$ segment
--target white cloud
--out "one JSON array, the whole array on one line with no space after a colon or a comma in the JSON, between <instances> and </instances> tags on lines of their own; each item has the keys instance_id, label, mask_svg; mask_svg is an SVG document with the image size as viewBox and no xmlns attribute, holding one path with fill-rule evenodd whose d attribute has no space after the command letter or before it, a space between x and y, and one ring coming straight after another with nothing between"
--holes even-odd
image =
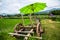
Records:
<instances>
[{"instance_id":1,"label":"white cloud","mask_svg":"<svg viewBox=\"0 0 60 40\"><path fill-rule=\"evenodd\" d=\"M3 3L0 3L0 7L2 4Z\"/></svg>"},{"instance_id":2,"label":"white cloud","mask_svg":"<svg viewBox=\"0 0 60 40\"><path fill-rule=\"evenodd\" d=\"M58 8L59 7L60 9L60 1L56 0L2 0L2 2L0 4L1 5L0 10L1 10L0 13L3 12L12 14L13 13L19 13L19 9L29 4L36 2L45 2L47 5L49 10L51 6L53 8L54 7Z\"/></svg>"}]
</instances>

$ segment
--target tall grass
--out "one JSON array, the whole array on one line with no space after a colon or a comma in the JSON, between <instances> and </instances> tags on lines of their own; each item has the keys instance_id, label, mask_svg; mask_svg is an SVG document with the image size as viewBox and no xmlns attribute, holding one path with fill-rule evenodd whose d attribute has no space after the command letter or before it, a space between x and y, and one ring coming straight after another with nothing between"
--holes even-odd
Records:
<instances>
[{"instance_id":1,"label":"tall grass","mask_svg":"<svg viewBox=\"0 0 60 40\"><path fill-rule=\"evenodd\" d=\"M41 19L42 27L45 29L45 33L43 33L43 40L60 40L60 23L56 23L56 21L52 21L52 22L48 20L50 19ZM16 40L16 38L15 37L11 37L8 33L13 32L15 30L13 29L16 24L18 23L22 23L22 19L2 19L4 18L0 19L0 40ZM25 25L30 24L30 23L29 19L25 19ZM29 40L34 40L36 39L29 38Z\"/></svg>"}]
</instances>

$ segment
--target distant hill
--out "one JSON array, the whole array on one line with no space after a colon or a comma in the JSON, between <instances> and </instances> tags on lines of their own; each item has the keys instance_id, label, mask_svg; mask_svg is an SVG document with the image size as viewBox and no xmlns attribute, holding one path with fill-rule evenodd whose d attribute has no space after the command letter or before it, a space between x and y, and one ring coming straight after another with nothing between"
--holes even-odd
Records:
<instances>
[{"instance_id":1,"label":"distant hill","mask_svg":"<svg viewBox=\"0 0 60 40\"><path fill-rule=\"evenodd\" d=\"M35 13L36 14L49 14L50 11L56 10L60 10L60 8L53 8L48 10L47 10Z\"/></svg>"}]
</instances>

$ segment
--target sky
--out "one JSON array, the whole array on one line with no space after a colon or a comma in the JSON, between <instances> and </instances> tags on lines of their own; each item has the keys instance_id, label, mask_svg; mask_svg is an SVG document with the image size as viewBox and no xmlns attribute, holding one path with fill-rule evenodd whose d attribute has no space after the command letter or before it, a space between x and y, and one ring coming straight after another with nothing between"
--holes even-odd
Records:
<instances>
[{"instance_id":1,"label":"sky","mask_svg":"<svg viewBox=\"0 0 60 40\"><path fill-rule=\"evenodd\" d=\"M27 5L37 2L41 2L46 3L47 7L43 10L47 10L53 8L60 8L60 0L0 0L0 14L3 13L9 14L13 14L20 13L19 10L21 8Z\"/></svg>"}]
</instances>

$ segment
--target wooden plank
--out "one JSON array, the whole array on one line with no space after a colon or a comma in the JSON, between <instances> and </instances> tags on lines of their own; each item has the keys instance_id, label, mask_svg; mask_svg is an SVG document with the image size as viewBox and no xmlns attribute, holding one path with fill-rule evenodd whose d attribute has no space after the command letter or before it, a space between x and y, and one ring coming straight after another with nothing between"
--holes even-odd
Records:
<instances>
[{"instance_id":1,"label":"wooden plank","mask_svg":"<svg viewBox=\"0 0 60 40\"><path fill-rule=\"evenodd\" d=\"M33 33L33 29L32 29L28 32L27 36L29 36L32 31Z\"/></svg>"},{"instance_id":2,"label":"wooden plank","mask_svg":"<svg viewBox=\"0 0 60 40\"><path fill-rule=\"evenodd\" d=\"M30 35L30 34L33 30L32 28L27 35L28 37L25 36L24 40L27 40Z\"/></svg>"},{"instance_id":3,"label":"wooden plank","mask_svg":"<svg viewBox=\"0 0 60 40\"><path fill-rule=\"evenodd\" d=\"M20 29L19 31L16 32L21 32L23 29L24 28Z\"/></svg>"},{"instance_id":4,"label":"wooden plank","mask_svg":"<svg viewBox=\"0 0 60 40\"><path fill-rule=\"evenodd\" d=\"M11 35L21 36L28 37L27 35L15 33L8 33Z\"/></svg>"},{"instance_id":5,"label":"wooden plank","mask_svg":"<svg viewBox=\"0 0 60 40\"><path fill-rule=\"evenodd\" d=\"M24 28L31 28L33 27L31 26L24 26ZM35 26L32 28L36 28L36 26Z\"/></svg>"},{"instance_id":6,"label":"wooden plank","mask_svg":"<svg viewBox=\"0 0 60 40\"><path fill-rule=\"evenodd\" d=\"M26 38L27 37L35 38L39 39L43 39L41 37L31 36L29 36L21 34L14 33L10 33L8 34L13 35L22 36Z\"/></svg>"},{"instance_id":7,"label":"wooden plank","mask_svg":"<svg viewBox=\"0 0 60 40\"><path fill-rule=\"evenodd\" d=\"M8 33L11 35L23 36L27 37L31 35L30 34L33 30L32 28L28 33L27 35L15 33Z\"/></svg>"},{"instance_id":8,"label":"wooden plank","mask_svg":"<svg viewBox=\"0 0 60 40\"><path fill-rule=\"evenodd\" d=\"M12 35L23 36L27 36L29 35L25 35L16 33L8 33ZM28 34L32 33L31 29L28 33ZM21 32L23 29L20 30L20 31Z\"/></svg>"},{"instance_id":9,"label":"wooden plank","mask_svg":"<svg viewBox=\"0 0 60 40\"><path fill-rule=\"evenodd\" d=\"M17 31L20 33L30 33L28 32L33 33L35 32L25 31Z\"/></svg>"}]
</instances>

